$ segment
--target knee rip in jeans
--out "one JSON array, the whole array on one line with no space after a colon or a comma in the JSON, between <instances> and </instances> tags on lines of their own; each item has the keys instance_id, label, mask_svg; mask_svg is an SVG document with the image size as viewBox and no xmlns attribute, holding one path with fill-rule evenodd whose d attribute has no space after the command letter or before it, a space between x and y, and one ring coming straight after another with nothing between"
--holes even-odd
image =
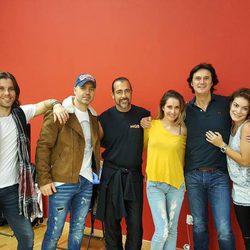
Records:
<instances>
[{"instance_id":1,"label":"knee rip in jeans","mask_svg":"<svg viewBox=\"0 0 250 250\"><path fill-rule=\"evenodd\" d=\"M175 210L177 206L177 205L176 201L173 201L170 208L169 219L169 227L171 227L173 218L174 218Z\"/></svg>"},{"instance_id":2,"label":"knee rip in jeans","mask_svg":"<svg viewBox=\"0 0 250 250\"><path fill-rule=\"evenodd\" d=\"M64 211L64 207L58 207L56 208L57 212L61 212Z\"/></svg>"},{"instance_id":3,"label":"knee rip in jeans","mask_svg":"<svg viewBox=\"0 0 250 250\"><path fill-rule=\"evenodd\" d=\"M166 213L164 212L164 208L162 204L160 202L159 207L162 212L161 214L161 218L164 220L166 220Z\"/></svg>"},{"instance_id":4,"label":"knee rip in jeans","mask_svg":"<svg viewBox=\"0 0 250 250\"><path fill-rule=\"evenodd\" d=\"M89 202L91 200L89 199L84 198L86 197L82 197L81 202L81 204L85 204Z\"/></svg>"},{"instance_id":5,"label":"knee rip in jeans","mask_svg":"<svg viewBox=\"0 0 250 250\"><path fill-rule=\"evenodd\" d=\"M80 235L75 235L74 237L74 241L77 242L79 242L82 238L82 234L78 234Z\"/></svg>"},{"instance_id":6,"label":"knee rip in jeans","mask_svg":"<svg viewBox=\"0 0 250 250\"><path fill-rule=\"evenodd\" d=\"M77 226L81 225L80 226L83 224L85 217L80 216L79 215L78 220L75 224ZM77 227L76 230L79 230Z\"/></svg>"}]
</instances>

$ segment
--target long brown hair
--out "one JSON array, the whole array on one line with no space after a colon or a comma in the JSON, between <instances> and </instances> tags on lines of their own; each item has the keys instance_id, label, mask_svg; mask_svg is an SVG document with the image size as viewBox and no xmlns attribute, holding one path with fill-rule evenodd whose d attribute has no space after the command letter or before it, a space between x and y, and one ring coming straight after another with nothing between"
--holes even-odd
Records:
<instances>
[{"instance_id":1,"label":"long brown hair","mask_svg":"<svg viewBox=\"0 0 250 250\"><path fill-rule=\"evenodd\" d=\"M178 125L182 125L184 123L185 115L185 102L183 96L178 92L174 90L168 90L168 91L164 93L160 101L159 110L158 116L157 117L158 119L162 119L164 118L164 114L163 107L164 107L166 103L169 98L174 98L178 100L180 104L180 112L178 117L175 122L177 126Z\"/></svg>"},{"instance_id":2,"label":"long brown hair","mask_svg":"<svg viewBox=\"0 0 250 250\"><path fill-rule=\"evenodd\" d=\"M240 97L241 97L247 100L249 105L249 109L247 119L246 117L246 121L248 119L250 119L250 88L241 88L233 92L231 96L230 97L230 108L232 104L232 102L233 102L235 98Z\"/></svg>"}]
</instances>

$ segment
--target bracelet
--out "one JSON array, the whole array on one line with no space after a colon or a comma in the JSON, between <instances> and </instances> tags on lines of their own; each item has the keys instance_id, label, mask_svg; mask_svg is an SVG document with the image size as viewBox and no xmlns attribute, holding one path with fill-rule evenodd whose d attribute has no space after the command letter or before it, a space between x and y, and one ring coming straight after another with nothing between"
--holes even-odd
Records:
<instances>
[{"instance_id":1,"label":"bracelet","mask_svg":"<svg viewBox=\"0 0 250 250\"><path fill-rule=\"evenodd\" d=\"M51 99L51 104L53 108L56 104L60 104L62 103L54 99Z\"/></svg>"},{"instance_id":2,"label":"bracelet","mask_svg":"<svg viewBox=\"0 0 250 250\"><path fill-rule=\"evenodd\" d=\"M228 146L229 145L225 144L224 145L220 147L220 151L225 154L226 152L226 150Z\"/></svg>"}]
</instances>

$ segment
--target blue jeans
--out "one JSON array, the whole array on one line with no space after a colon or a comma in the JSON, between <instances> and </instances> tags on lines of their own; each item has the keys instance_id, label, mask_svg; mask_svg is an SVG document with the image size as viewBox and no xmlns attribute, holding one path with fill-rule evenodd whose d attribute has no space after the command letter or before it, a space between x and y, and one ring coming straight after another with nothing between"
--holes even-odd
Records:
<instances>
[{"instance_id":1,"label":"blue jeans","mask_svg":"<svg viewBox=\"0 0 250 250\"><path fill-rule=\"evenodd\" d=\"M32 227L30 221L26 219L23 215L19 215L18 194L18 186L17 184L15 185L0 189L0 208L2 211L9 225L12 229L13 230L18 242L18 250L28 250L33 249L34 239L34 235Z\"/></svg>"},{"instance_id":2,"label":"blue jeans","mask_svg":"<svg viewBox=\"0 0 250 250\"><path fill-rule=\"evenodd\" d=\"M151 243L151 250L176 250L177 233L177 229L179 216L184 196L184 184L178 189L166 183L160 182L147 181L147 196L149 203L154 222L155 230Z\"/></svg>"},{"instance_id":3,"label":"blue jeans","mask_svg":"<svg viewBox=\"0 0 250 250\"><path fill-rule=\"evenodd\" d=\"M213 172L203 172L199 170L194 170L187 173L185 177L187 189L187 192L190 210L193 217L194 224L193 228L194 250L209 250L208 217L208 201L210 203L217 232L220 250L228 250L235 249L235 243L231 225L230 212L230 202L229 175L217 169Z\"/></svg>"},{"instance_id":4,"label":"blue jeans","mask_svg":"<svg viewBox=\"0 0 250 250\"><path fill-rule=\"evenodd\" d=\"M79 184L64 184L56 187L57 192L50 196L49 197L49 212L47 225L47 229L43 240L42 247L43 250L55 250L59 239L61 235L65 223L66 217L68 212L70 212L70 228L68 242L68 250L74 250L81 249L82 242L86 216L88 212L92 196L93 184L83 177L79 176Z\"/></svg>"}]
</instances>

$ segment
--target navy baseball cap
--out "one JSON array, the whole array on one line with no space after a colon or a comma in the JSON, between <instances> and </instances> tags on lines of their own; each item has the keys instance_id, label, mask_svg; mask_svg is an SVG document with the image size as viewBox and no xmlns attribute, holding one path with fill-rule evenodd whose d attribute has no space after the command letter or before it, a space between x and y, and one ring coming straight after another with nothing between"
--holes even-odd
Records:
<instances>
[{"instance_id":1,"label":"navy baseball cap","mask_svg":"<svg viewBox=\"0 0 250 250\"><path fill-rule=\"evenodd\" d=\"M96 87L96 81L94 77L89 74L80 74L77 78L75 82L75 87L79 86L80 87L84 86L85 83L90 82L94 85L95 89Z\"/></svg>"}]
</instances>

